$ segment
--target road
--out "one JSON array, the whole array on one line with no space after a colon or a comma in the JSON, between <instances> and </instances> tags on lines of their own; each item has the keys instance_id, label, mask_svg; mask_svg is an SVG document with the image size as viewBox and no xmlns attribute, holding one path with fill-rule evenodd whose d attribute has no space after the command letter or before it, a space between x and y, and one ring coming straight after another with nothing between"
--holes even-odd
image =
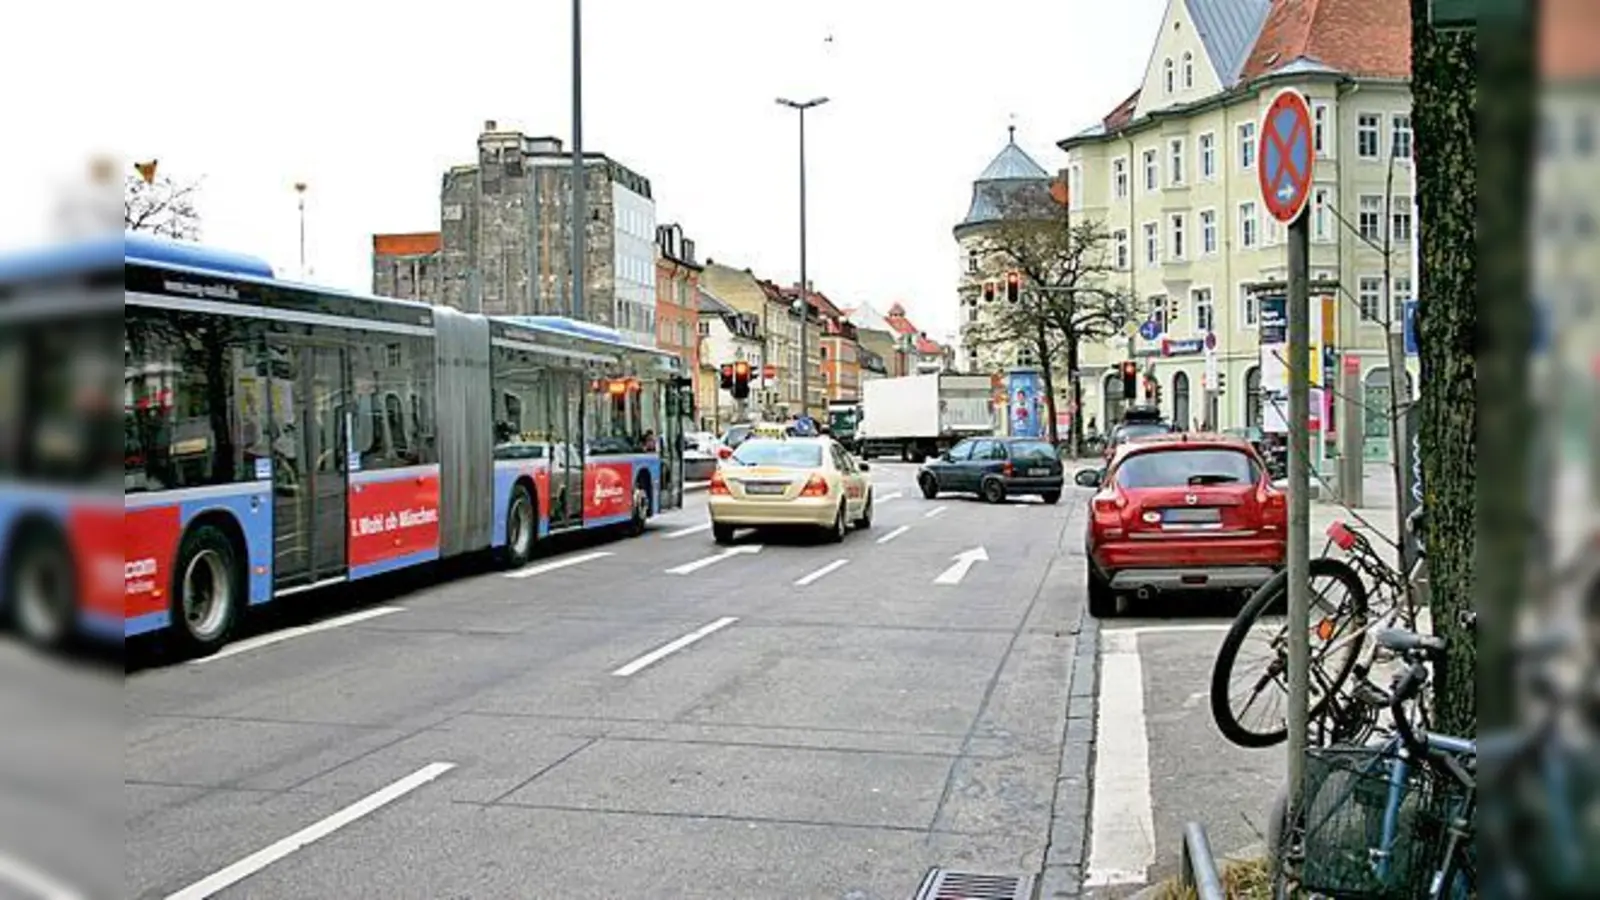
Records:
<instances>
[{"instance_id":1,"label":"road","mask_svg":"<svg viewBox=\"0 0 1600 900\"><path fill-rule=\"evenodd\" d=\"M1074 895L1086 824L1089 729L1070 698L1093 692L1093 650L1078 654L1083 616L1082 495L1070 492L1059 505L920 498L909 465L876 464L877 522L838 546L775 537L725 550L711 543L702 495L657 521L644 537L567 547L514 574L487 570L406 590L359 595L331 620L305 614L199 662L150 666L127 677L124 756L127 896L372 897L910 897L929 867L1043 878L1053 897Z\"/></svg>"}]
</instances>

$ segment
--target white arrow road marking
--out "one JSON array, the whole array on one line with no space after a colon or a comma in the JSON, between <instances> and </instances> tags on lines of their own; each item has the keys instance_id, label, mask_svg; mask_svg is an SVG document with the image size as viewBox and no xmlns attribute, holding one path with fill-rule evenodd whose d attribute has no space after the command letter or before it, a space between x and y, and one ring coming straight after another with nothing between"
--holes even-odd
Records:
<instances>
[{"instance_id":1,"label":"white arrow road marking","mask_svg":"<svg viewBox=\"0 0 1600 900\"><path fill-rule=\"evenodd\" d=\"M941 505L928 510L924 515L925 518L933 518L943 513L948 507Z\"/></svg>"},{"instance_id":2,"label":"white arrow road marking","mask_svg":"<svg viewBox=\"0 0 1600 900\"><path fill-rule=\"evenodd\" d=\"M717 554L697 560L666 570L668 574L686 575L716 563L739 555L754 554L761 551L763 545L742 545L731 547Z\"/></svg>"},{"instance_id":3,"label":"white arrow road marking","mask_svg":"<svg viewBox=\"0 0 1600 900\"><path fill-rule=\"evenodd\" d=\"M209 656L199 657L189 660L188 665L199 665L220 660L309 634L317 633L403 611L403 607L386 606L367 609L302 626L298 626L236 642Z\"/></svg>"},{"instance_id":4,"label":"white arrow road marking","mask_svg":"<svg viewBox=\"0 0 1600 900\"><path fill-rule=\"evenodd\" d=\"M933 580L935 584L948 585L957 585L962 581L970 568L978 561L988 561L988 557L985 548L980 546L953 556L954 563Z\"/></svg>"},{"instance_id":5,"label":"white arrow road marking","mask_svg":"<svg viewBox=\"0 0 1600 900\"><path fill-rule=\"evenodd\" d=\"M1148 742L1138 636L1126 631L1108 630L1101 633L1101 668L1096 729L1097 739L1093 777L1095 799L1091 814L1091 850L1085 885L1144 884L1149 868L1156 862Z\"/></svg>"},{"instance_id":6,"label":"white arrow road marking","mask_svg":"<svg viewBox=\"0 0 1600 900\"><path fill-rule=\"evenodd\" d=\"M711 528L711 524L708 522L702 524L673 531L662 536L667 539L674 539L706 531Z\"/></svg>"},{"instance_id":7,"label":"white arrow road marking","mask_svg":"<svg viewBox=\"0 0 1600 900\"><path fill-rule=\"evenodd\" d=\"M169 896L166 900L198 900L211 896L324 837L400 798L454 768L455 763L435 762L307 827Z\"/></svg>"},{"instance_id":8,"label":"white arrow road marking","mask_svg":"<svg viewBox=\"0 0 1600 900\"><path fill-rule=\"evenodd\" d=\"M532 566L527 566L505 574L509 578L526 578L539 575L613 555L608 551L596 551L588 553L559 559L549 562Z\"/></svg>"},{"instance_id":9,"label":"white arrow road marking","mask_svg":"<svg viewBox=\"0 0 1600 900\"><path fill-rule=\"evenodd\" d=\"M885 544L905 533L911 528L907 525L902 525L885 534L877 540L877 544Z\"/></svg>"},{"instance_id":10,"label":"white arrow road marking","mask_svg":"<svg viewBox=\"0 0 1600 900\"><path fill-rule=\"evenodd\" d=\"M849 559L837 559L817 570L795 581L793 585L804 587L817 581L848 563Z\"/></svg>"},{"instance_id":11,"label":"white arrow road marking","mask_svg":"<svg viewBox=\"0 0 1600 900\"><path fill-rule=\"evenodd\" d=\"M717 631L737 621L737 617L724 617L677 639L638 658L616 670L612 674L619 677L630 676L667 656L692 644Z\"/></svg>"}]
</instances>

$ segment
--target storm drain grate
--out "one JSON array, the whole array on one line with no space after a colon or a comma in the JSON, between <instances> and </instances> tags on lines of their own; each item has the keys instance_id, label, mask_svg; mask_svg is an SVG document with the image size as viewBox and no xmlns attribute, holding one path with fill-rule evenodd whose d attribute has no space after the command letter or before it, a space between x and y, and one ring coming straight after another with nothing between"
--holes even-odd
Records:
<instances>
[{"instance_id":1,"label":"storm drain grate","mask_svg":"<svg viewBox=\"0 0 1600 900\"><path fill-rule=\"evenodd\" d=\"M953 871L935 867L928 872L914 900L1028 900L1032 892L1031 877L983 874Z\"/></svg>"}]
</instances>

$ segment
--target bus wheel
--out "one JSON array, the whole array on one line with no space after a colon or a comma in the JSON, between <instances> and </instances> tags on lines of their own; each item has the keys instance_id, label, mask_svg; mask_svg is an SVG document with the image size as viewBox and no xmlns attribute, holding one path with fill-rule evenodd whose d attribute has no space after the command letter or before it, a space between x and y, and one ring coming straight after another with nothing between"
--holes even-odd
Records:
<instances>
[{"instance_id":1,"label":"bus wheel","mask_svg":"<svg viewBox=\"0 0 1600 900\"><path fill-rule=\"evenodd\" d=\"M633 493L632 516L627 527L628 536L639 536L645 533L650 503L649 489L643 480L636 482Z\"/></svg>"},{"instance_id":2,"label":"bus wheel","mask_svg":"<svg viewBox=\"0 0 1600 900\"><path fill-rule=\"evenodd\" d=\"M60 535L44 528L24 529L13 549L8 593L12 600L11 614L18 631L31 645L47 648L60 647L72 635L76 592L75 575L72 560Z\"/></svg>"},{"instance_id":3,"label":"bus wheel","mask_svg":"<svg viewBox=\"0 0 1600 900\"><path fill-rule=\"evenodd\" d=\"M507 513L506 534L506 562L513 568L526 564L532 556L537 532L535 506L532 495L525 484L516 484L513 489Z\"/></svg>"},{"instance_id":4,"label":"bus wheel","mask_svg":"<svg viewBox=\"0 0 1600 900\"><path fill-rule=\"evenodd\" d=\"M228 536L216 525L202 524L189 532L180 546L175 570L171 609L175 634L183 649L191 653L207 653L215 651L225 642L235 623L240 608L243 582L235 548Z\"/></svg>"}]
</instances>

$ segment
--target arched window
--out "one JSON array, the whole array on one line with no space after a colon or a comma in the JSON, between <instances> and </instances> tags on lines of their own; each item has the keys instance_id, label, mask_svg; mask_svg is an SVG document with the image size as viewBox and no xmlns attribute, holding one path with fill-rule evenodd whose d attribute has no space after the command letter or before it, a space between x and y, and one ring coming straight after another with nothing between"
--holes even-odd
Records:
<instances>
[{"instance_id":1,"label":"arched window","mask_svg":"<svg viewBox=\"0 0 1600 900\"><path fill-rule=\"evenodd\" d=\"M1259 366L1253 366L1247 370L1245 378L1245 426L1253 428L1262 426L1261 371Z\"/></svg>"},{"instance_id":2,"label":"arched window","mask_svg":"<svg viewBox=\"0 0 1600 900\"><path fill-rule=\"evenodd\" d=\"M1187 430L1191 428L1189 378L1185 372L1179 371L1173 376L1173 410L1172 421L1175 427L1181 430Z\"/></svg>"},{"instance_id":3,"label":"arched window","mask_svg":"<svg viewBox=\"0 0 1600 900\"><path fill-rule=\"evenodd\" d=\"M1194 87L1194 65L1192 52L1185 51L1182 58L1183 64L1182 74L1183 76L1183 85L1186 90Z\"/></svg>"},{"instance_id":4,"label":"arched window","mask_svg":"<svg viewBox=\"0 0 1600 900\"><path fill-rule=\"evenodd\" d=\"M1166 94L1169 95L1173 93L1175 89L1175 78L1174 61L1169 58L1164 61L1164 89Z\"/></svg>"}]
</instances>

